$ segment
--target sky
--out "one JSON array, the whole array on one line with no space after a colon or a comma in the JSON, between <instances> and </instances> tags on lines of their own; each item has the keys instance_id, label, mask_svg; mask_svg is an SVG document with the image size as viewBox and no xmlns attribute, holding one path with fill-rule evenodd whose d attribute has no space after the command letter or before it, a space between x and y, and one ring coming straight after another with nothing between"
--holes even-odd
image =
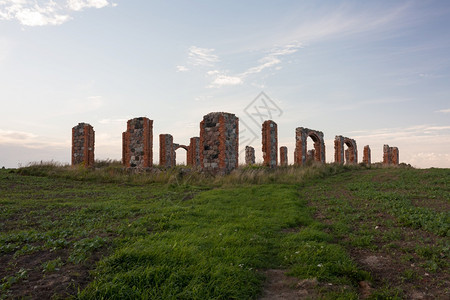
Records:
<instances>
[{"instance_id":1,"label":"sky","mask_svg":"<svg viewBox=\"0 0 450 300\"><path fill-rule=\"evenodd\" d=\"M159 134L171 133L175 143L187 145L190 137L199 136L199 123L208 112L224 111L236 114L240 120L240 147L254 146L258 162L262 161L261 144L261 124L269 118L278 124L278 146L288 146L288 161L292 164L295 145L295 127L305 127L324 132L327 162L334 162L334 137L340 135L355 139L358 147L358 161L362 161L363 147L368 144L372 151L372 162L382 161L383 144L399 148L400 161L419 168L440 167L450 169L450 1L341 1L253 0L243 1L55 0L0 0L0 167L14 168L41 161L71 162L71 128L83 121L95 127L95 159L121 159L122 144L121 137L129 118L147 117L153 120L154 164L159 160ZM185 162L185 150L178 149L177 162ZM245 163L242 150L239 162ZM309 137L308 150L313 147Z\"/></svg>"}]
</instances>

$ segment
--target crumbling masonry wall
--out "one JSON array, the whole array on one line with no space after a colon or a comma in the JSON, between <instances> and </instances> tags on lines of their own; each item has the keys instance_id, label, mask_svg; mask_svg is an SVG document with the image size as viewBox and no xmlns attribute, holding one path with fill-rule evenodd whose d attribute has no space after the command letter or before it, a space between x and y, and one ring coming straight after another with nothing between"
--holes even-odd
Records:
<instances>
[{"instance_id":1,"label":"crumbling masonry wall","mask_svg":"<svg viewBox=\"0 0 450 300\"><path fill-rule=\"evenodd\" d=\"M222 112L214 112L208 114L203 117L203 120L200 124L200 154L201 168L206 172L214 174L226 174L238 167L238 150L239 144L238 140L239 132L239 120L234 114Z\"/></svg>"},{"instance_id":2,"label":"crumbling masonry wall","mask_svg":"<svg viewBox=\"0 0 450 300\"><path fill-rule=\"evenodd\" d=\"M280 146L280 165L283 166L287 166L288 164L288 151L286 146L282 146L281 148Z\"/></svg>"},{"instance_id":3,"label":"crumbling masonry wall","mask_svg":"<svg viewBox=\"0 0 450 300\"><path fill-rule=\"evenodd\" d=\"M72 128L72 165L77 165L82 164L86 167L94 167L94 153L95 133L92 126L86 123L79 123L78 125Z\"/></svg>"},{"instance_id":4,"label":"crumbling masonry wall","mask_svg":"<svg viewBox=\"0 0 450 300\"><path fill-rule=\"evenodd\" d=\"M366 145L364 148L363 159L363 163L368 166L372 165L371 164L371 150L369 146L370 145Z\"/></svg>"},{"instance_id":5,"label":"crumbling masonry wall","mask_svg":"<svg viewBox=\"0 0 450 300\"><path fill-rule=\"evenodd\" d=\"M307 138L311 137L314 143L314 160L320 162L325 163L325 145L323 137L324 137L323 132L301 127L297 127L296 130L296 145L294 155L294 163L298 165L304 165L307 159Z\"/></svg>"},{"instance_id":6,"label":"crumbling masonry wall","mask_svg":"<svg viewBox=\"0 0 450 300\"><path fill-rule=\"evenodd\" d=\"M355 140L347 137L340 136L336 136L335 139L334 143L335 151L335 163L342 164L344 164L344 160L347 164L356 164L357 162L357 145ZM344 145L347 145L348 149L347 148L344 152Z\"/></svg>"},{"instance_id":7,"label":"crumbling masonry wall","mask_svg":"<svg viewBox=\"0 0 450 300\"><path fill-rule=\"evenodd\" d=\"M123 154L122 154L124 166L134 168L150 168L153 164L153 121L145 117L140 117L138 118L130 119L127 123L127 131L123 133Z\"/></svg>"},{"instance_id":8,"label":"crumbling masonry wall","mask_svg":"<svg viewBox=\"0 0 450 300\"><path fill-rule=\"evenodd\" d=\"M247 165L251 165L255 164L255 150L254 148L250 146L246 146L245 149L245 164Z\"/></svg>"},{"instance_id":9,"label":"crumbling masonry wall","mask_svg":"<svg viewBox=\"0 0 450 300\"><path fill-rule=\"evenodd\" d=\"M159 165L165 167L171 167L175 166L176 162L176 159L174 146L173 139L172 135L168 134L160 134L159 137L160 141L159 160Z\"/></svg>"},{"instance_id":10,"label":"crumbling masonry wall","mask_svg":"<svg viewBox=\"0 0 450 300\"><path fill-rule=\"evenodd\" d=\"M399 163L399 151L397 147L390 147L390 146L385 144L383 147L383 164L388 165L398 165Z\"/></svg>"},{"instance_id":11,"label":"crumbling masonry wall","mask_svg":"<svg viewBox=\"0 0 450 300\"><path fill-rule=\"evenodd\" d=\"M278 155L277 130L277 125L273 120L268 120L263 123L262 128L262 141L263 163L266 166L273 167L277 167Z\"/></svg>"},{"instance_id":12,"label":"crumbling masonry wall","mask_svg":"<svg viewBox=\"0 0 450 300\"><path fill-rule=\"evenodd\" d=\"M190 137L190 142L187 153L187 165L190 166L196 167L200 167L200 138L198 137L192 137L191 139Z\"/></svg>"}]
</instances>

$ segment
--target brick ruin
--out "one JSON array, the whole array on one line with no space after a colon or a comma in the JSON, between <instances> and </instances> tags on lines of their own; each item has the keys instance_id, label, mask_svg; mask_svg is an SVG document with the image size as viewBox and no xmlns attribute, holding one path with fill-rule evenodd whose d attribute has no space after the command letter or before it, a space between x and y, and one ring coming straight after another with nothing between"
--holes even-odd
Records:
<instances>
[{"instance_id":1,"label":"brick ruin","mask_svg":"<svg viewBox=\"0 0 450 300\"><path fill-rule=\"evenodd\" d=\"M78 165L82 164L86 167L94 167L94 153L95 133L92 126L86 123L79 123L78 125L72 128L72 165Z\"/></svg>"},{"instance_id":2,"label":"brick ruin","mask_svg":"<svg viewBox=\"0 0 450 300\"><path fill-rule=\"evenodd\" d=\"M274 121L270 120L266 120L262 125L262 145L263 161L263 165L271 167L276 167L278 160L277 125Z\"/></svg>"},{"instance_id":3,"label":"brick ruin","mask_svg":"<svg viewBox=\"0 0 450 300\"><path fill-rule=\"evenodd\" d=\"M296 130L296 145L294 155L294 163L298 165L305 165L307 158L307 138L311 137L314 143L314 161L325 163L325 147L324 138L323 132L301 127L297 127Z\"/></svg>"},{"instance_id":4,"label":"brick ruin","mask_svg":"<svg viewBox=\"0 0 450 300\"><path fill-rule=\"evenodd\" d=\"M159 137L160 141L159 160L159 165L163 167L172 167L176 165L176 157L172 134L160 134Z\"/></svg>"},{"instance_id":5,"label":"brick ruin","mask_svg":"<svg viewBox=\"0 0 450 300\"><path fill-rule=\"evenodd\" d=\"M234 114L222 112L213 112L204 116L200 124L200 137L192 137L188 146L174 143L172 135L168 134L160 134L160 165L168 168L176 165L176 150L182 148L186 150L186 164L212 174L226 174L238 167L239 137L239 120ZM153 164L153 120L144 117L127 120L127 129L122 135L122 162L126 168L150 168ZM296 145L294 153L294 164L302 166L308 161L315 161L325 163L325 149L323 132L302 127L297 127L296 132ZM72 165L82 164L88 167L94 166L94 137L95 133L92 126L86 123L80 123L72 129ZM262 142L263 164L270 167L278 166L277 131L277 124L271 120L267 120L262 125ZM356 164L358 160L357 144L355 140L341 135L335 137L334 145L335 149L335 163L344 164ZM399 165L399 148L383 145L383 165ZM255 148L246 145L245 152L245 161L247 165L255 164ZM287 147L283 146L279 148L280 154L279 166L288 166L288 158ZM371 149L367 144L364 148L363 164L371 165ZM307 140L309 136L314 142L313 149L307 150ZM346 144L347 149L343 150Z\"/></svg>"},{"instance_id":6,"label":"brick ruin","mask_svg":"<svg viewBox=\"0 0 450 300\"><path fill-rule=\"evenodd\" d=\"M281 148L280 146L280 166L287 166L288 164L288 151L286 146L282 146Z\"/></svg>"},{"instance_id":7,"label":"brick ruin","mask_svg":"<svg viewBox=\"0 0 450 300\"><path fill-rule=\"evenodd\" d=\"M357 145L355 140L347 137L340 136L336 136L335 139L334 143L335 153L335 163L342 164L344 164L344 160L346 164L356 164L358 160L357 159ZM344 151L344 145L347 145L348 148Z\"/></svg>"},{"instance_id":8,"label":"brick ruin","mask_svg":"<svg viewBox=\"0 0 450 300\"><path fill-rule=\"evenodd\" d=\"M191 138L190 139L190 143L187 149L187 159L186 163L188 166L199 167L200 167L200 138L198 137L193 137Z\"/></svg>"},{"instance_id":9,"label":"brick ruin","mask_svg":"<svg viewBox=\"0 0 450 300\"><path fill-rule=\"evenodd\" d=\"M153 164L153 121L145 117L140 117L138 118L130 119L127 123L127 131L123 133L122 137L123 143L123 150L122 157L124 166L130 168L150 168Z\"/></svg>"},{"instance_id":10,"label":"brick ruin","mask_svg":"<svg viewBox=\"0 0 450 300\"><path fill-rule=\"evenodd\" d=\"M251 165L255 164L255 150L254 148L250 146L246 146L245 149L245 164L247 165Z\"/></svg>"},{"instance_id":11,"label":"brick ruin","mask_svg":"<svg viewBox=\"0 0 450 300\"><path fill-rule=\"evenodd\" d=\"M399 163L399 152L397 147L390 147L390 146L385 144L383 147L383 164L388 165L398 165Z\"/></svg>"},{"instance_id":12,"label":"brick ruin","mask_svg":"<svg viewBox=\"0 0 450 300\"><path fill-rule=\"evenodd\" d=\"M217 174L226 174L238 167L239 127L239 120L234 114L222 112L215 112L207 114L203 117L203 121L200 124L200 154L201 168L208 173Z\"/></svg>"},{"instance_id":13,"label":"brick ruin","mask_svg":"<svg viewBox=\"0 0 450 300\"><path fill-rule=\"evenodd\" d=\"M371 150L369 146L370 145L366 145L364 148L363 159L363 163L368 166L372 165L371 164Z\"/></svg>"}]
</instances>

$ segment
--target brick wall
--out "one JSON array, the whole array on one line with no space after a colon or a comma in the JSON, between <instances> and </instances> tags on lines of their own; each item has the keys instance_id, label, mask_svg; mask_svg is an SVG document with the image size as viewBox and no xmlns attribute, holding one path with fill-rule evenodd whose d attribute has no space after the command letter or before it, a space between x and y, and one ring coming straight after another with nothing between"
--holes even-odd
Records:
<instances>
[{"instance_id":1,"label":"brick wall","mask_svg":"<svg viewBox=\"0 0 450 300\"><path fill-rule=\"evenodd\" d=\"M238 140L239 130L239 120L234 114L222 112L207 113L203 118L203 120L200 124L200 154L201 168L206 172L214 174L226 174L238 167L238 150L239 144Z\"/></svg>"},{"instance_id":2,"label":"brick wall","mask_svg":"<svg viewBox=\"0 0 450 300\"><path fill-rule=\"evenodd\" d=\"M280 165L283 166L287 166L288 164L288 150L286 146L282 146L281 148L280 146Z\"/></svg>"},{"instance_id":3,"label":"brick wall","mask_svg":"<svg viewBox=\"0 0 450 300\"><path fill-rule=\"evenodd\" d=\"M145 117L141 117L137 118L131 119L127 121L127 131L123 135L123 162L125 167L138 168L150 168L153 164L153 121Z\"/></svg>"},{"instance_id":4,"label":"brick wall","mask_svg":"<svg viewBox=\"0 0 450 300\"><path fill-rule=\"evenodd\" d=\"M273 167L277 167L278 155L277 130L277 125L273 120L268 120L263 123L262 128L262 141L263 163L266 166Z\"/></svg>"},{"instance_id":5,"label":"brick wall","mask_svg":"<svg viewBox=\"0 0 450 300\"><path fill-rule=\"evenodd\" d=\"M323 136L324 136L322 132L302 127L298 127L296 130L296 136L295 134L296 141L296 145L294 155L294 163L298 165L304 165L307 159L307 138L311 137L314 143L314 149L315 151L314 156L314 160L320 162L325 163L325 146Z\"/></svg>"},{"instance_id":6,"label":"brick wall","mask_svg":"<svg viewBox=\"0 0 450 300\"><path fill-rule=\"evenodd\" d=\"M82 164L87 167L94 167L94 153L95 133L92 126L86 123L79 123L78 125L72 128L72 165Z\"/></svg>"}]
</instances>

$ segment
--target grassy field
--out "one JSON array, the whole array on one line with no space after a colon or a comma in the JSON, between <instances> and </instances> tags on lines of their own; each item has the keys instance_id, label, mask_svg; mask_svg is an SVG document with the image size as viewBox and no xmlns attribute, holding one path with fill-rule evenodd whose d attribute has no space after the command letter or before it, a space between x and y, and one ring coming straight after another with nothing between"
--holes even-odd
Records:
<instances>
[{"instance_id":1,"label":"grassy field","mask_svg":"<svg viewBox=\"0 0 450 300\"><path fill-rule=\"evenodd\" d=\"M149 174L130 174L115 166L105 166L95 171L36 165L18 170L0 170L0 299L18 298L141 299L267 299L274 295L285 295L287 299L304 298L349 299L367 298L372 299L449 299L450 169L435 169L342 167L334 165L280 168L274 171L258 167L242 169L226 177L208 178L181 167L168 172L155 170Z\"/></svg>"}]
</instances>

